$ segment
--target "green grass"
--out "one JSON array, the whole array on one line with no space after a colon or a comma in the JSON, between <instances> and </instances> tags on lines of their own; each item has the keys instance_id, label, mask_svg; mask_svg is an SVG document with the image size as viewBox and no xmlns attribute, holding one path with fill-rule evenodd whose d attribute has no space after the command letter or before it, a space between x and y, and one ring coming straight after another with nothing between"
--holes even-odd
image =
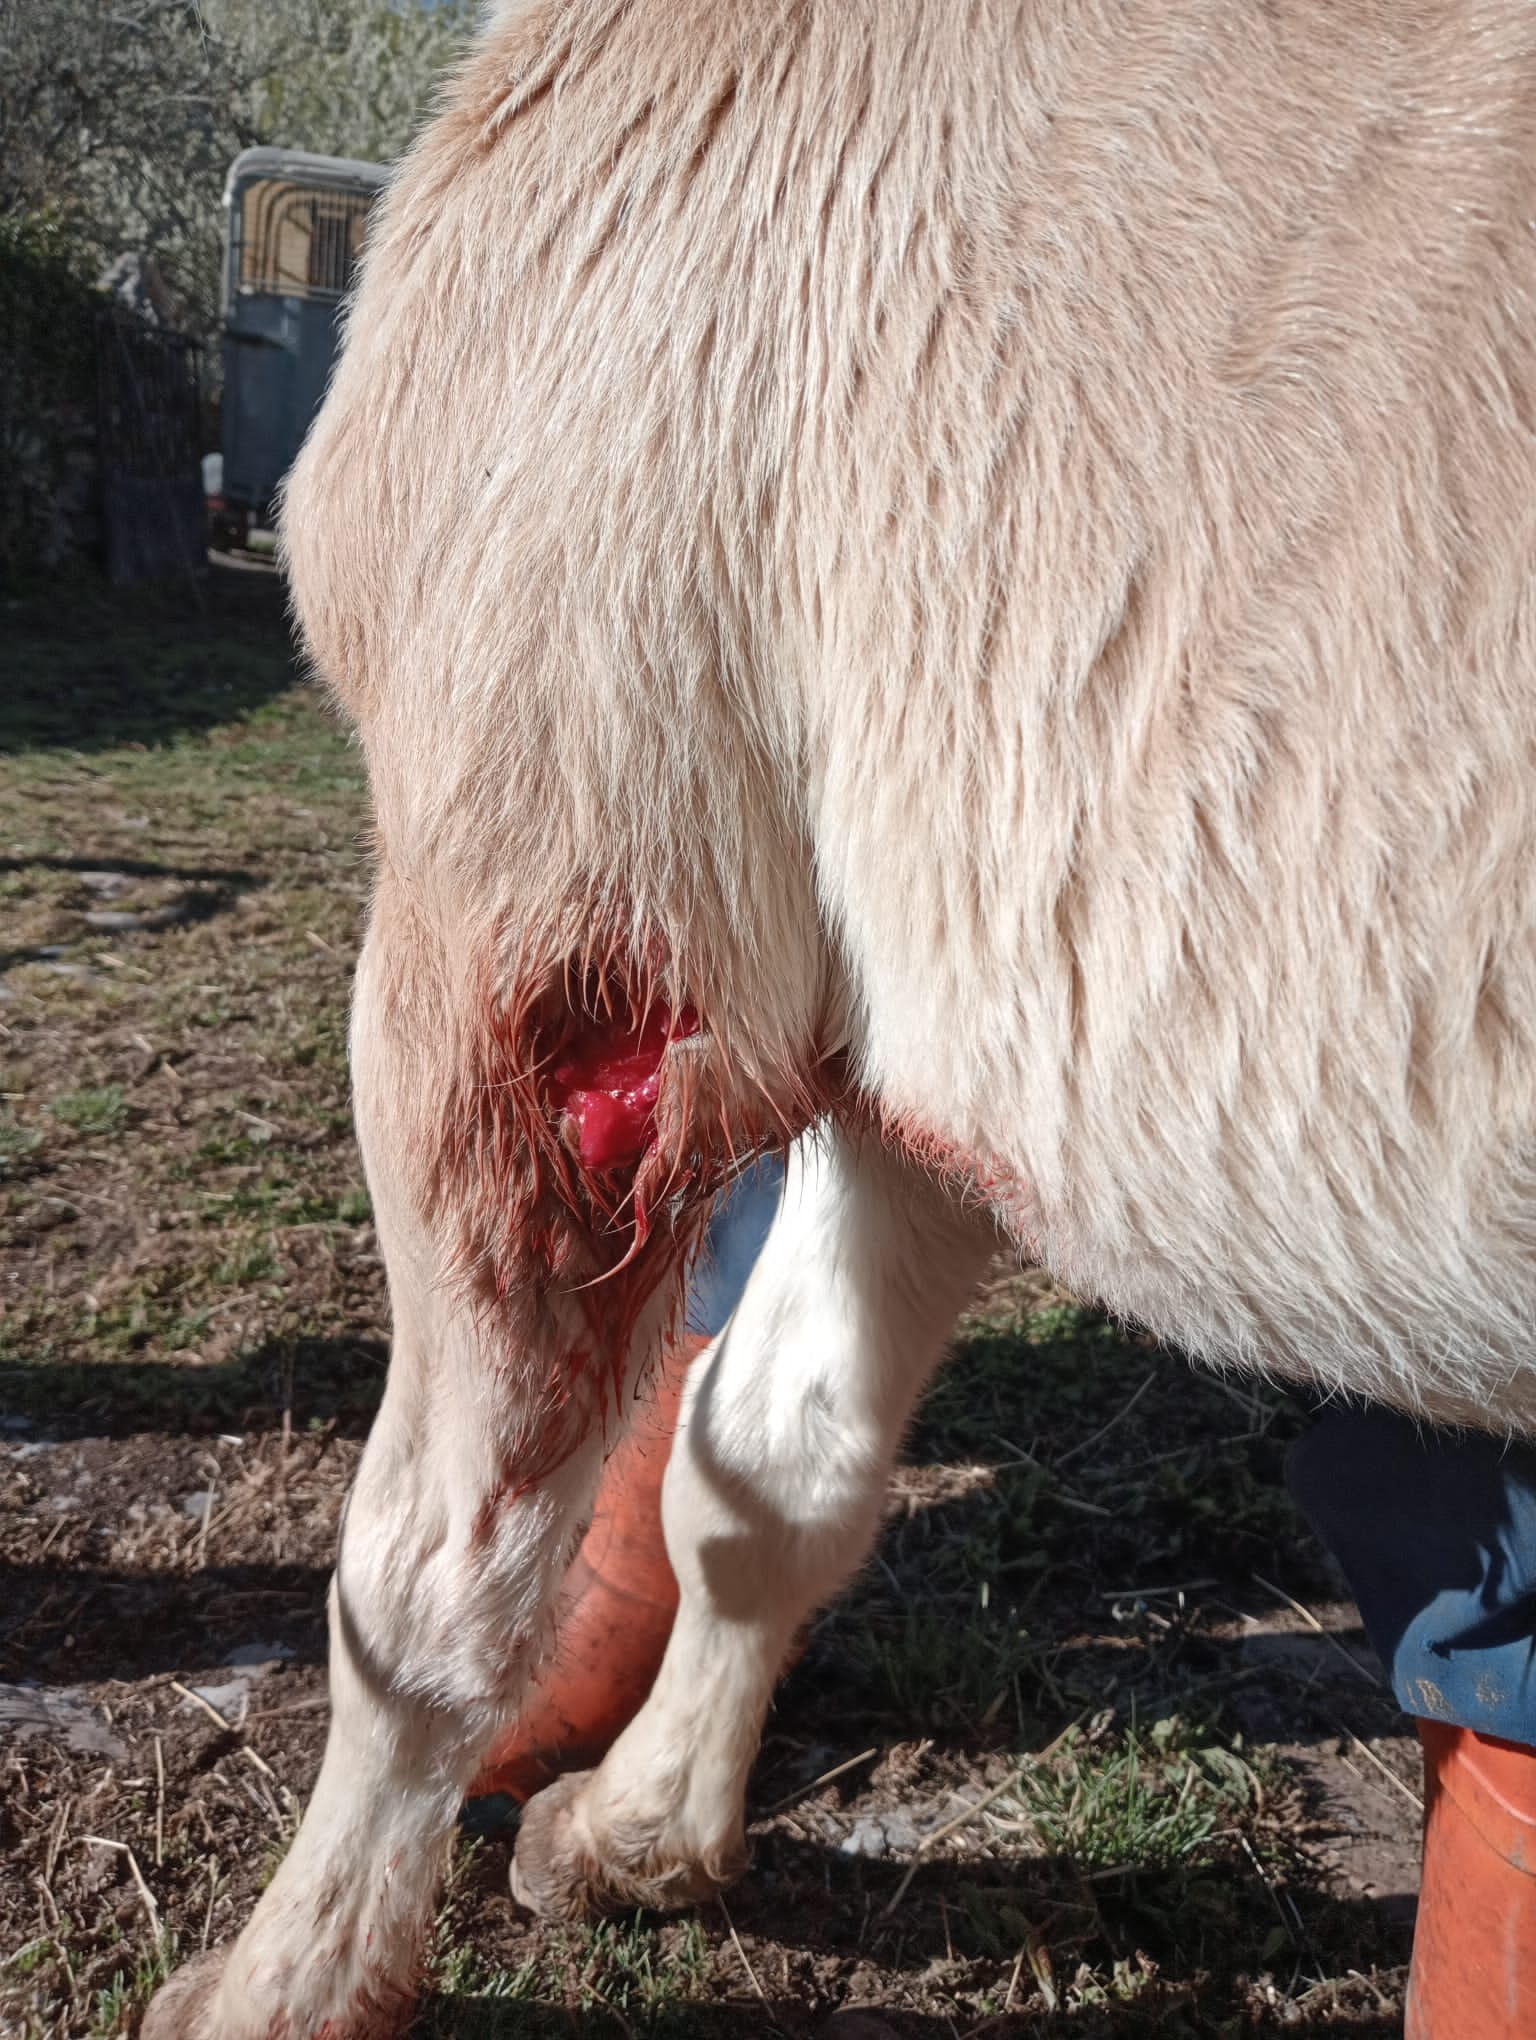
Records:
<instances>
[{"instance_id":1,"label":"green grass","mask_svg":"<svg viewBox=\"0 0 1536 2040\"><path fill-rule=\"evenodd\" d=\"M551 2022L550 2008L563 2005L585 2021L620 2021L632 2031L663 2040L669 2032L687 2029L691 2013L705 2000L715 1964L709 1941L699 1921L669 1922L641 1914L625 1920L550 1929L538 1954L508 1969L489 1962L465 1941L438 1948L427 1970L427 2004L416 2029L420 2040L512 2040L533 2030L560 2030L566 2021Z\"/></svg>"},{"instance_id":2,"label":"green grass","mask_svg":"<svg viewBox=\"0 0 1536 2040\"><path fill-rule=\"evenodd\" d=\"M490 1960L468 1939L470 1886L483 1845L462 1840L455 1851L449 1881L438 1909L425 1963L426 2006L416 2028L420 2040L505 2040L544 2028L552 2007L565 2006L572 2013L621 2023L659 2040L705 1996L714 1963L709 1941L698 1920L671 1921L644 1914L591 1926L556 1926L540 1936L537 1951L508 1966Z\"/></svg>"},{"instance_id":3,"label":"green grass","mask_svg":"<svg viewBox=\"0 0 1536 2040\"><path fill-rule=\"evenodd\" d=\"M281 590L260 576L240 582L222 572L202 607L189 602L185 589L112 589L84 571L73 579L42 584L26 600L7 603L5 689L0 698L0 752L32 757L40 774L66 762L162 745L230 728L291 684L293 673L281 626Z\"/></svg>"},{"instance_id":4,"label":"green grass","mask_svg":"<svg viewBox=\"0 0 1536 2040\"><path fill-rule=\"evenodd\" d=\"M1089 1871L1156 1871L1199 1863L1218 1829L1231 1827L1263 1799L1259 1783L1235 1749L1191 1734L1187 1724L1174 1715L1142 1728L1133 1722L1108 1735L1096 1746L1074 1729L1050 1764L1023 1766L1016 1787L1016 1799L1044 1846Z\"/></svg>"},{"instance_id":5,"label":"green grass","mask_svg":"<svg viewBox=\"0 0 1536 2040\"><path fill-rule=\"evenodd\" d=\"M0 1256L17 1269L0 1338L0 1394L25 1413L47 1393L84 1406L135 1402L134 1369L150 1400L172 1393L180 1372L189 1413L209 1405L210 1383L180 1365L191 1355L244 1391L250 1371L291 1370L300 1343L377 1337L378 1314L360 1328L347 1262L361 1250L372 1218L352 1135L345 1054L349 981L366 889L367 804L361 760L347 734L300 675L285 637L279 585L222 576L205 613L168 599L80 586L12 607L0 699L0 891L5 913L7 1098L0 1102Z\"/></svg>"},{"instance_id":6,"label":"green grass","mask_svg":"<svg viewBox=\"0 0 1536 2040\"><path fill-rule=\"evenodd\" d=\"M42 1143L43 1135L40 1130L19 1123L13 1113L0 1111L0 1183L20 1175L28 1158L35 1154Z\"/></svg>"},{"instance_id":7,"label":"green grass","mask_svg":"<svg viewBox=\"0 0 1536 2040\"><path fill-rule=\"evenodd\" d=\"M883 1712L917 1732L955 1730L994 1719L1001 1708L1010 1722L1018 1718L1015 1696L1023 1681L1036 1679L1040 1646L1032 1641L1013 1604L995 1616L979 1588L974 1607L960 1607L953 1598L933 1604L918 1602L896 1611L893 1617L851 1635L848 1641L849 1660L862 1685L877 1695Z\"/></svg>"},{"instance_id":8,"label":"green grass","mask_svg":"<svg viewBox=\"0 0 1536 2040\"><path fill-rule=\"evenodd\" d=\"M133 2029L157 1988L169 1977L176 1965L176 1945L174 1937L162 1934L156 1947L136 1957L131 1970L117 1970L108 1985L94 1991L91 2022L88 2030L93 2040L121 2040Z\"/></svg>"},{"instance_id":9,"label":"green grass","mask_svg":"<svg viewBox=\"0 0 1536 2040\"><path fill-rule=\"evenodd\" d=\"M123 1088L116 1084L109 1084L97 1089L81 1089L60 1094L51 1101L49 1109L58 1120L78 1133L94 1136L105 1136L118 1132L125 1123L128 1110Z\"/></svg>"}]
</instances>

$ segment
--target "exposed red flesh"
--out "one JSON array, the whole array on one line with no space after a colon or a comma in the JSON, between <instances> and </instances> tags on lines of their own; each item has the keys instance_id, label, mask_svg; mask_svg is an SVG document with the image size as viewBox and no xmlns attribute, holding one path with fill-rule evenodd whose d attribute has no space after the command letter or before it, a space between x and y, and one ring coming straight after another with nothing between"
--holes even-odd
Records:
<instances>
[{"instance_id":1,"label":"exposed red flesh","mask_svg":"<svg viewBox=\"0 0 1536 2040\"><path fill-rule=\"evenodd\" d=\"M686 1006L675 1017L663 1006L653 1007L637 1028L614 1021L599 1025L570 1044L549 1072L547 1088L550 1104L561 1117L566 1137L583 1166L595 1172L609 1172L640 1161L653 1138L662 1060L670 1042L698 1032L697 1016Z\"/></svg>"}]
</instances>

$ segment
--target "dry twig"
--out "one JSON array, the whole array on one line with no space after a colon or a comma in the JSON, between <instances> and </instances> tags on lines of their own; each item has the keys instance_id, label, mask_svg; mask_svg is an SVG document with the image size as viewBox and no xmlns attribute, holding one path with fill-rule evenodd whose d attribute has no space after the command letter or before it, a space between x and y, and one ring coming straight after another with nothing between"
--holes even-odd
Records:
<instances>
[{"instance_id":1,"label":"dry twig","mask_svg":"<svg viewBox=\"0 0 1536 2040\"><path fill-rule=\"evenodd\" d=\"M201 1950L206 1953L210 1938L212 1914L218 1890L218 1871L217 1858L211 1855L207 1860L209 1875L209 1891L201 1937Z\"/></svg>"},{"instance_id":2,"label":"dry twig","mask_svg":"<svg viewBox=\"0 0 1536 2040\"><path fill-rule=\"evenodd\" d=\"M725 1919L732 1942L748 1978L760 1999L766 2004L767 2000L765 1991L743 1947L723 1896L718 1896L717 1902Z\"/></svg>"},{"instance_id":3,"label":"dry twig","mask_svg":"<svg viewBox=\"0 0 1536 2040\"><path fill-rule=\"evenodd\" d=\"M760 1818L771 1818L788 1810L822 1787L879 1754L878 1744L832 1767L805 1785L797 1788L765 1810Z\"/></svg>"},{"instance_id":4,"label":"dry twig","mask_svg":"<svg viewBox=\"0 0 1536 2040\"><path fill-rule=\"evenodd\" d=\"M1255 1582L1299 1615L1350 1667L1356 1674L1374 1687L1378 1684L1374 1675L1352 1655L1311 1610L1284 1590L1255 1571L1251 1576Z\"/></svg>"},{"instance_id":5,"label":"dry twig","mask_svg":"<svg viewBox=\"0 0 1536 2040\"><path fill-rule=\"evenodd\" d=\"M156 1804L156 1866L162 1866L164 1857L164 1827L165 1781L162 1740L160 1734L155 1735L155 1747L157 1791Z\"/></svg>"},{"instance_id":6,"label":"dry twig","mask_svg":"<svg viewBox=\"0 0 1536 2040\"><path fill-rule=\"evenodd\" d=\"M143 1876L133 1849L126 1843L110 1838L87 1834L78 1838L85 1844L102 1847L124 1854L147 1916L154 1941L158 1945L163 1934L157 1904Z\"/></svg>"},{"instance_id":7,"label":"dry twig","mask_svg":"<svg viewBox=\"0 0 1536 2040\"><path fill-rule=\"evenodd\" d=\"M895 1893L884 1909L884 1916L889 1917L901 1902L927 1852L936 1844L968 1824L970 1820L1019 1784L1028 1768L1048 1761L1085 1718L1087 1710L1083 1710L1046 1745L1023 1763L999 1785L922 1838Z\"/></svg>"},{"instance_id":8,"label":"dry twig","mask_svg":"<svg viewBox=\"0 0 1536 2040\"><path fill-rule=\"evenodd\" d=\"M1354 1747L1385 1776L1388 1781L1410 1802L1422 1817L1424 1810L1423 1798L1392 1770L1377 1753L1356 1734L1341 1723L1340 1730Z\"/></svg>"},{"instance_id":9,"label":"dry twig","mask_svg":"<svg viewBox=\"0 0 1536 2040\"><path fill-rule=\"evenodd\" d=\"M1056 1458L1052 1463L1052 1470L1056 1471L1085 1453L1113 1430L1129 1415L1156 1380L1156 1369L1149 1373L1116 1414L1084 1440Z\"/></svg>"},{"instance_id":10,"label":"dry twig","mask_svg":"<svg viewBox=\"0 0 1536 2040\"><path fill-rule=\"evenodd\" d=\"M276 1774L263 1757L242 1737L238 1728L200 1694L173 1678L169 1682L172 1688L207 1714L214 1723L237 1739L240 1753L250 1760L257 1769L270 1779L276 1781Z\"/></svg>"}]
</instances>

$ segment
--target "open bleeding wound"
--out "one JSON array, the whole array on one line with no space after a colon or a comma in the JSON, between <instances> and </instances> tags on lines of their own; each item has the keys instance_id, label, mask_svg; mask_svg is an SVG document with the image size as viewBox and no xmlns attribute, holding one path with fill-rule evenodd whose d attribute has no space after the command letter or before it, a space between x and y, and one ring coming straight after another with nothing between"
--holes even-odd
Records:
<instances>
[{"instance_id":1,"label":"open bleeding wound","mask_svg":"<svg viewBox=\"0 0 1536 2040\"><path fill-rule=\"evenodd\" d=\"M618 1020L594 1027L569 1044L547 1073L546 1095L560 1122L562 1138L584 1168L597 1175L638 1164L653 1140L663 1058L670 1043L699 1032L698 1016L686 1005L675 1016L663 1005L652 1006L637 1026L625 1026Z\"/></svg>"}]
</instances>

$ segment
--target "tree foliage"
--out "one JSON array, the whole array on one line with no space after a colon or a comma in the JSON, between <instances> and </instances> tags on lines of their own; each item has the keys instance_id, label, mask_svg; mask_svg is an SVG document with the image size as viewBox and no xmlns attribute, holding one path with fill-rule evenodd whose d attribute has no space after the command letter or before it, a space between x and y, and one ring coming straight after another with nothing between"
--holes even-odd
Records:
<instances>
[{"instance_id":1,"label":"tree foliage","mask_svg":"<svg viewBox=\"0 0 1536 2040\"><path fill-rule=\"evenodd\" d=\"M231 160L243 147L263 143L387 161L403 150L472 19L471 0L110 0L0 0L0 218L39 217L55 224L100 267L128 249L154 258L193 329L209 333L217 323L222 183Z\"/></svg>"},{"instance_id":2,"label":"tree foliage","mask_svg":"<svg viewBox=\"0 0 1536 2040\"><path fill-rule=\"evenodd\" d=\"M63 488L71 440L92 414L95 394L94 297L79 249L59 224L34 214L0 215L0 587L55 539L63 510Z\"/></svg>"},{"instance_id":3,"label":"tree foliage","mask_svg":"<svg viewBox=\"0 0 1536 2040\"><path fill-rule=\"evenodd\" d=\"M233 45L246 53L250 79L243 113L252 131L277 144L387 162L400 155L430 104L440 75L465 38L474 12L464 0L280 0L204 0L205 9Z\"/></svg>"}]
</instances>

